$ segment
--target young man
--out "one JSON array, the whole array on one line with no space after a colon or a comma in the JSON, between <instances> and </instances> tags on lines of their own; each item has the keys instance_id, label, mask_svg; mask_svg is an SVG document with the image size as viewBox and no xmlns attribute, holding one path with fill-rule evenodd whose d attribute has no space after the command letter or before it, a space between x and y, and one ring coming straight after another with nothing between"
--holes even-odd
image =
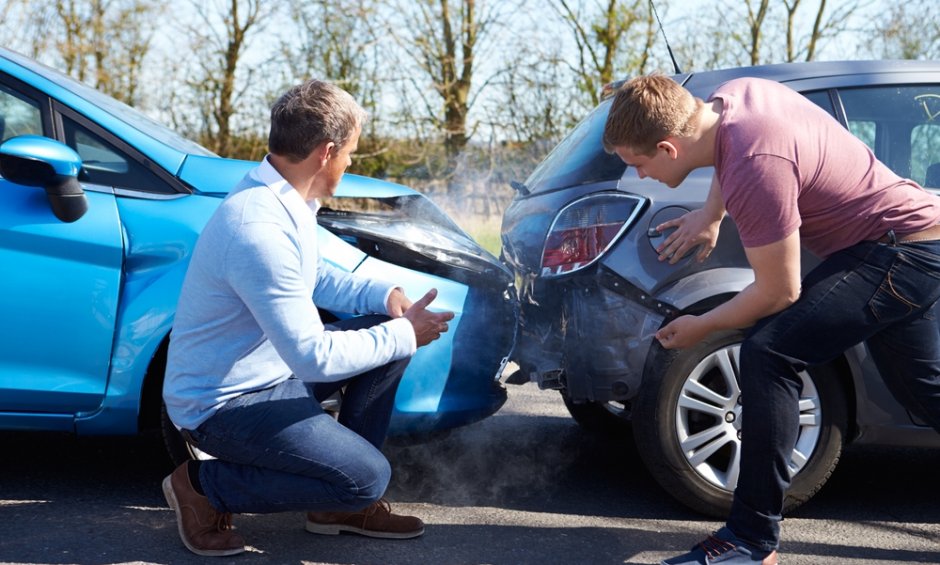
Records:
<instances>
[{"instance_id":1,"label":"young man","mask_svg":"<svg viewBox=\"0 0 940 565\"><path fill-rule=\"evenodd\" d=\"M790 482L788 463L798 433L799 370L826 361L864 340L894 396L912 412L940 431L940 309L935 306L940 294L940 200L909 180L900 178L876 159L867 147L821 109L785 86L766 80L743 78L723 83L705 102L697 98L666 76L633 78L616 95L605 127L604 144L642 177L649 176L675 189L697 167L715 166L715 175L704 207L657 228L677 228L659 247L660 259L675 262L699 245L698 260L704 260L716 244L720 222L727 212L735 223L756 280L729 301L704 314L677 317L655 334L663 348L688 348L717 330L749 328L740 351L743 410L741 471L727 525L685 555L663 561L667 565L701 563L776 563L784 493ZM824 260L801 281L800 261L801 245Z\"/></svg>"},{"instance_id":2,"label":"young man","mask_svg":"<svg viewBox=\"0 0 940 565\"><path fill-rule=\"evenodd\" d=\"M231 513L262 513L307 510L306 530L329 535L345 531L381 538L410 538L423 534L423 523L418 518L394 515L382 497L390 478L390 466L380 450L385 439L398 383L413 352L446 332L452 313L434 313L425 309L435 296L433 290L413 304L394 284L352 275L327 264L318 256L316 214L319 198L332 196L357 147L365 113L347 93L328 83L311 80L289 90L272 106L268 156L225 199L200 235L183 285L170 344L164 396L169 417L196 446L217 459L183 464L163 481L163 491L175 513L183 544L197 555L232 555L245 551L245 541L230 529ZM324 325L316 306L369 315ZM321 409L320 402L345 386L338 421Z\"/></svg>"}]
</instances>

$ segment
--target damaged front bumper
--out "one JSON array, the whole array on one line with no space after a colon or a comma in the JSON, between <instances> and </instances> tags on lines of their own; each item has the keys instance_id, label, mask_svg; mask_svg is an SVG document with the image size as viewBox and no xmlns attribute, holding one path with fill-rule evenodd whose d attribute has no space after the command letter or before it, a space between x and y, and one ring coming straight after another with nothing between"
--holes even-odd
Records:
<instances>
[{"instance_id":1,"label":"damaged front bumper","mask_svg":"<svg viewBox=\"0 0 940 565\"><path fill-rule=\"evenodd\" d=\"M368 276L386 278L400 284L415 300L430 288L438 289L438 296L430 307L455 313L448 332L415 353L399 385L390 431L391 435L420 434L462 426L492 415L505 403L508 394L499 379L515 340L518 305L510 271L457 226L427 198L419 194L405 193L388 196L347 198L326 202L318 214L319 223L331 233L364 254L358 263L346 265L350 270Z\"/></svg>"}]
</instances>

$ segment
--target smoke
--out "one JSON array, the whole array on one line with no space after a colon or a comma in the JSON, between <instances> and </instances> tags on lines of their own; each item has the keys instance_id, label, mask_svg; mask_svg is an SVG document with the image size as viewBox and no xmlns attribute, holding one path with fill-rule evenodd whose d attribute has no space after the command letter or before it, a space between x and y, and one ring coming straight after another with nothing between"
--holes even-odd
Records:
<instances>
[{"instance_id":1,"label":"smoke","mask_svg":"<svg viewBox=\"0 0 940 565\"><path fill-rule=\"evenodd\" d=\"M493 245L488 245L487 236L479 237L481 231L487 232L494 231L498 243L498 233L503 213L512 200L515 193L509 182L524 180L539 161L545 150L536 152L531 148L521 148L491 141L490 143L472 143L450 161L447 167L434 172L428 171L428 178L404 176L397 180L423 193L442 209L460 226L493 252Z\"/></svg>"},{"instance_id":2,"label":"smoke","mask_svg":"<svg viewBox=\"0 0 940 565\"><path fill-rule=\"evenodd\" d=\"M474 505L501 505L534 497L550 497L563 486L564 478L581 454L585 436L567 413L557 391L526 392L530 387L511 386L509 400L498 413L482 421L418 441L413 438L393 438L386 443L385 452L392 465L392 480L388 491L391 499L398 502L417 501L453 506ZM459 156L451 173L421 183L412 178L397 179L422 192L488 250L498 256L499 228L503 213L514 195L508 181L525 178L538 160L530 155L522 157L511 148L472 146ZM476 327L455 339L467 356L455 351L455 363L480 361L481 352L492 348L467 345L476 332L492 332L492 320L502 318L499 311L483 316L478 312L472 318L485 324L484 328Z\"/></svg>"},{"instance_id":3,"label":"smoke","mask_svg":"<svg viewBox=\"0 0 940 565\"><path fill-rule=\"evenodd\" d=\"M512 397L502 411L484 421L450 431L446 436L419 443L406 443L401 439L390 441L384 449L392 465L393 477L389 489L390 497L397 502L416 501L453 506L476 505L501 505L534 497L549 498L564 484L564 478L580 455L584 435L561 407L558 415L532 414L532 407L526 399L525 413L520 413ZM555 392L542 392L543 397L550 397L550 408L557 411L562 402ZM511 392L518 392L520 387L512 387Z\"/></svg>"}]
</instances>

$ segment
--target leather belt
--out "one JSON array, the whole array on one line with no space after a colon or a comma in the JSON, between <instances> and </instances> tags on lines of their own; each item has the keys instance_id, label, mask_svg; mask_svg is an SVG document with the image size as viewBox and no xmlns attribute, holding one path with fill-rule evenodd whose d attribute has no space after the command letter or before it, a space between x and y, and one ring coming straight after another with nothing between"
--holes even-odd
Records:
<instances>
[{"instance_id":1,"label":"leather belt","mask_svg":"<svg viewBox=\"0 0 940 565\"><path fill-rule=\"evenodd\" d=\"M940 240L940 223L918 232L896 236L892 230L877 240L880 243L898 243L924 241Z\"/></svg>"}]
</instances>

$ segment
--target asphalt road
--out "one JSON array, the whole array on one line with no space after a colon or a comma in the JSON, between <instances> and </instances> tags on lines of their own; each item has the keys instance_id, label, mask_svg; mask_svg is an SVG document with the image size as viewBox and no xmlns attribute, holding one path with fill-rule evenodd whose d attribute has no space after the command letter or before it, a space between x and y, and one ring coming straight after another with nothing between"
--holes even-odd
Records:
<instances>
[{"instance_id":1,"label":"asphalt road","mask_svg":"<svg viewBox=\"0 0 940 565\"><path fill-rule=\"evenodd\" d=\"M60 564L189 563L462 564L650 564L686 548L720 524L685 509L664 492L640 464L634 447L627 442L593 438L569 419L557 393L539 391L532 385L510 388L510 401L495 417L418 446L390 444L386 449L396 474L388 494L396 509L420 515L429 526L421 539L401 541L372 540L353 536L318 536L304 532L301 514L235 516L235 525L252 546L249 553L229 559L199 558L188 553L179 541L172 512L165 505L159 484L171 467L157 438L78 438L49 434L0 433L0 563ZM822 493L785 520L782 564L849 564L940 563L940 450L850 449Z\"/></svg>"}]
</instances>

